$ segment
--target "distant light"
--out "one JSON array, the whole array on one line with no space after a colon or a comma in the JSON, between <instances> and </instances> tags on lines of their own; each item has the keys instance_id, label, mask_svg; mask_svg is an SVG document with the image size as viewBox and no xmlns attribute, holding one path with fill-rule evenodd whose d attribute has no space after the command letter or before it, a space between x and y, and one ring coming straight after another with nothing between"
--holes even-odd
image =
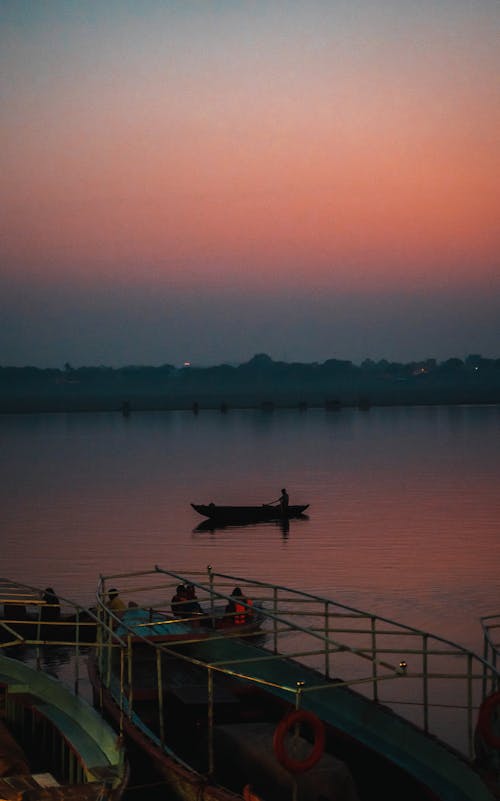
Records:
<instances>
[{"instance_id":1,"label":"distant light","mask_svg":"<svg viewBox=\"0 0 500 801\"><path fill-rule=\"evenodd\" d=\"M183 366L185 367L189 367L191 366L191 362L189 361L184 361Z\"/></svg>"}]
</instances>

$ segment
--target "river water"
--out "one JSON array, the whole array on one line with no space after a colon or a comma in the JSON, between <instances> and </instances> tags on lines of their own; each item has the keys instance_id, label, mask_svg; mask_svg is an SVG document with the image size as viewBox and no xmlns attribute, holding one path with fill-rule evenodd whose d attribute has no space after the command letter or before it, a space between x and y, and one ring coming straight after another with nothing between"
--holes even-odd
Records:
<instances>
[{"instance_id":1,"label":"river water","mask_svg":"<svg viewBox=\"0 0 500 801\"><path fill-rule=\"evenodd\" d=\"M1 576L38 586L52 585L59 594L85 604L93 602L98 575L146 569L156 564L169 569L202 569L211 563L213 570L296 587L438 634L480 652L482 644L479 616L500 612L500 481L499 442L500 406L482 407L419 407L265 412L261 411L133 413L129 418L111 413L0 416ZM276 499L285 485L292 503L309 503L308 519L291 521L288 531L273 523L206 531L197 529L201 520L189 503L258 504Z\"/></svg>"}]
</instances>

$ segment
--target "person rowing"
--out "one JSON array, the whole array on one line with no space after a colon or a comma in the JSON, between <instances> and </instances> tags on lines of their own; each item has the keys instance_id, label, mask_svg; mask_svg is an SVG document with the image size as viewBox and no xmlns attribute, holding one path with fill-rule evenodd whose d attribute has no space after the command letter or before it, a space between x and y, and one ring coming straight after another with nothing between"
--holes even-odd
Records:
<instances>
[{"instance_id":1,"label":"person rowing","mask_svg":"<svg viewBox=\"0 0 500 801\"><path fill-rule=\"evenodd\" d=\"M288 511L289 503L289 496L286 488L282 488L280 497L268 505L279 505L281 513L285 515Z\"/></svg>"}]
</instances>

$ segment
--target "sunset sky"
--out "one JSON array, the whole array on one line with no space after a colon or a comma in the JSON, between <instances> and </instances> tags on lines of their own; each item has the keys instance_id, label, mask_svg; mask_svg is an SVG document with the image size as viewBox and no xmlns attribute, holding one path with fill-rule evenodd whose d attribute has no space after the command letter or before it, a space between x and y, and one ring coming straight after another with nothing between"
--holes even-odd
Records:
<instances>
[{"instance_id":1,"label":"sunset sky","mask_svg":"<svg viewBox=\"0 0 500 801\"><path fill-rule=\"evenodd\" d=\"M243 362L259 351L287 361L320 361L334 357L354 360L464 357L471 352L500 358L500 4L494 0L171 0L0 0L1 177L0 182L0 365L162 364Z\"/></svg>"}]
</instances>

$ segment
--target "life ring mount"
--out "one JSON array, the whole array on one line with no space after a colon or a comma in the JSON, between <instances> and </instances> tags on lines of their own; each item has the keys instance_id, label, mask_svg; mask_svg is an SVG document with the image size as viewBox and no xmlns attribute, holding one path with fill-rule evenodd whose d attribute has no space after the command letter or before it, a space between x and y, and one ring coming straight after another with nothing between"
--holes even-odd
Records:
<instances>
[{"instance_id":1,"label":"life ring mount","mask_svg":"<svg viewBox=\"0 0 500 801\"><path fill-rule=\"evenodd\" d=\"M306 710L293 710L284 717L278 724L274 732L273 745L277 759L290 773L297 774L302 773L312 768L319 760L323 754L325 743L325 730L323 722L314 714ZM297 760L290 756L285 746L287 736L291 728L297 724L305 724L311 728L314 736L313 747L305 759Z\"/></svg>"}]
</instances>

